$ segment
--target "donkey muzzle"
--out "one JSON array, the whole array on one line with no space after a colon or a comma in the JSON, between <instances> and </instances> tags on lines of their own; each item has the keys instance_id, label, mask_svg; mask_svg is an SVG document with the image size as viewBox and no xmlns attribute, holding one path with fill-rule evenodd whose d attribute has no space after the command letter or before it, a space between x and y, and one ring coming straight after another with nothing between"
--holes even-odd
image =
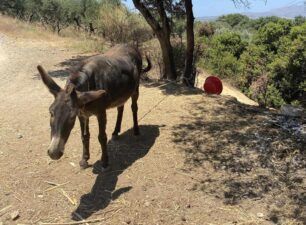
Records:
<instances>
[{"instance_id":1,"label":"donkey muzzle","mask_svg":"<svg viewBox=\"0 0 306 225\"><path fill-rule=\"evenodd\" d=\"M51 159L56 160L60 159L62 157L65 145L65 142L59 137L52 137L52 139L50 145L48 149L48 155L49 155Z\"/></svg>"}]
</instances>

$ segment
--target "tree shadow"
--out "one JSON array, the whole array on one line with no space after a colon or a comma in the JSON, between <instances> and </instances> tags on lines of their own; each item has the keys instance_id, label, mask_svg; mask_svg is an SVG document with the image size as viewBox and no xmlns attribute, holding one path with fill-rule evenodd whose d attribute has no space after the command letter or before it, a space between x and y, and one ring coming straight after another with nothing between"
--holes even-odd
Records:
<instances>
[{"instance_id":1,"label":"tree shadow","mask_svg":"<svg viewBox=\"0 0 306 225\"><path fill-rule=\"evenodd\" d=\"M109 158L111 170L110 171L98 174L95 183L90 192L81 196L79 205L76 210L72 214L72 219L76 220L80 220L80 216L84 219L90 217L93 213L105 208L114 200L132 188L131 186L126 187L115 190L119 175L122 173L136 161L145 156L153 145L156 139L159 135L159 126L155 125L140 125L141 136L137 137L133 136L133 129L130 129L122 134L116 142L110 141L108 143Z\"/></svg>"},{"instance_id":2,"label":"tree shadow","mask_svg":"<svg viewBox=\"0 0 306 225\"><path fill-rule=\"evenodd\" d=\"M59 79L64 79L69 76L69 71L68 73L67 68L71 68L78 67L78 64L79 66L81 62L93 56L98 55L96 54L92 55L89 55L91 56L85 55L80 55L74 56L71 58L63 61L56 65L57 66L61 67L65 67L66 68L57 70L51 71L49 71L49 75L52 77L61 78Z\"/></svg>"},{"instance_id":3,"label":"tree shadow","mask_svg":"<svg viewBox=\"0 0 306 225\"><path fill-rule=\"evenodd\" d=\"M95 56L99 54L95 54L93 55L81 55L73 56L72 58L68 59L65 60L55 65L56 67L60 67L60 69L48 71L48 73L51 77L58 78L63 80L67 78L69 75L69 71L66 70L69 68L74 68L78 66L81 62L93 56ZM34 75L34 79L40 79L40 77L38 73Z\"/></svg>"},{"instance_id":4,"label":"tree shadow","mask_svg":"<svg viewBox=\"0 0 306 225\"><path fill-rule=\"evenodd\" d=\"M195 184L194 188L215 196L223 200L224 204L236 205L246 200L254 201L261 200L267 205L269 214L267 219L274 221L289 220L306 221L306 206L305 177L306 159L305 144L269 122L274 116L271 112L256 107L242 104L231 98L212 96L200 101L191 103L187 108L190 116L182 117L182 123L173 126L173 140L185 154L185 171L194 174L202 181Z\"/></svg>"},{"instance_id":5,"label":"tree shadow","mask_svg":"<svg viewBox=\"0 0 306 225\"><path fill-rule=\"evenodd\" d=\"M195 87L193 88L187 87L184 85L183 84L171 81L163 80L152 80L148 79L146 80L141 82L142 85L148 88L157 88L161 90L163 94L168 95L173 95L177 96L184 95L200 95L204 93L203 90L200 89Z\"/></svg>"}]
</instances>

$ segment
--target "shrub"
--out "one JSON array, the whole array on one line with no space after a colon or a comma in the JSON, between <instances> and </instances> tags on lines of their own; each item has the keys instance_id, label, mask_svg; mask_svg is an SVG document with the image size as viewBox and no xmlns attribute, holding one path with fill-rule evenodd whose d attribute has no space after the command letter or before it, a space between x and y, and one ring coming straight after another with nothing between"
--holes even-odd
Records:
<instances>
[{"instance_id":1,"label":"shrub","mask_svg":"<svg viewBox=\"0 0 306 225\"><path fill-rule=\"evenodd\" d=\"M234 55L237 59L239 59L241 54L242 54L245 49L247 45L247 43L243 41L242 40L239 34L231 32L224 32L224 33L214 36L212 40L212 44L214 49L216 49L221 52L229 52Z\"/></svg>"},{"instance_id":2,"label":"shrub","mask_svg":"<svg viewBox=\"0 0 306 225\"><path fill-rule=\"evenodd\" d=\"M277 107L277 108L284 104L285 104L285 102L282 97L281 94L277 88L272 84L270 78L266 75L268 74L263 74L265 75L262 75L256 80L252 83L249 89L249 95L253 100L257 101L260 107L266 107L268 106Z\"/></svg>"},{"instance_id":3,"label":"shrub","mask_svg":"<svg viewBox=\"0 0 306 225\"><path fill-rule=\"evenodd\" d=\"M197 27L196 32L197 33L199 37L204 37L202 36L211 37L213 34L214 36L215 30L213 26L212 23L204 22L200 24L196 27L196 29Z\"/></svg>"},{"instance_id":4,"label":"shrub","mask_svg":"<svg viewBox=\"0 0 306 225\"><path fill-rule=\"evenodd\" d=\"M226 15L219 17L217 21L225 22L225 23L229 24L232 28L239 25L240 26L242 26L248 23L249 23L249 17L241 14L228 14L230 15Z\"/></svg>"},{"instance_id":5,"label":"shrub","mask_svg":"<svg viewBox=\"0 0 306 225\"><path fill-rule=\"evenodd\" d=\"M152 33L146 22L144 20L140 15L129 12L127 8L122 5L104 4L100 10L99 16L97 24L98 28L98 32L103 35L104 38L110 41L114 44L115 43L119 43L131 41L139 42L147 40L152 37Z\"/></svg>"},{"instance_id":6,"label":"shrub","mask_svg":"<svg viewBox=\"0 0 306 225\"><path fill-rule=\"evenodd\" d=\"M267 51L266 47L264 45L260 45L250 44L242 54L240 58L241 68L241 72L240 76L239 85L242 89L247 88L263 74L267 73L267 66L270 62L271 58L271 56Z\"/></svg>"},{"instance_id":7,"label":"shrub","mask_svg":"<svg viewBox=\"0 0 306 225\"><path fill-rule=\"evenodd\" d=\"M256 39L256 43L265 45L268 49L268 51L273 51L271 52L277 53L278 48L280 45L280 41L282 37L289 34L291 27L291 22L286 20L281 20L276 23L272 22L270 22L259 29Z\"/></svg>"}]
</instances>

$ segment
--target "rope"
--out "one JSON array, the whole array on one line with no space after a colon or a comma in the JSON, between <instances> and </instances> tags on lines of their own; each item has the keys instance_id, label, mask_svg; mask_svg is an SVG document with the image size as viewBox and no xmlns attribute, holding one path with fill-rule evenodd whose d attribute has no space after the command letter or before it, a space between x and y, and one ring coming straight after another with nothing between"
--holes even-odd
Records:
<instances>
[{"instance_id":1,"label":"rope","mask_svg":"<svg viewBox=\"0 0 306 225\"><path fill-rule=\"evenodd\" d=\"M156 104L147 112L139 119L138 118L138 122L139 122L143 119L149 114L156 108L157 108L157 106L161 104L168 96L169 98L169 95L167 95L163 98ZM177 84L177 82L173 81L168 81L168 83L159 85L160 86L156 86L155 88L159 88L165 86L169 84Z\"/></svg>"},{"instance_id":2,"label":"rope","mask_svg":"<svg viewBox=\"0 0 306 225\"><path fill-rule=\"evenodd\" d=\"M156 104L146 113L137 121L139 122L143 119L156 108L157 108L157 106L161 104L167 97L170 97L167 95Z\"/></svg>"}]
</instances>

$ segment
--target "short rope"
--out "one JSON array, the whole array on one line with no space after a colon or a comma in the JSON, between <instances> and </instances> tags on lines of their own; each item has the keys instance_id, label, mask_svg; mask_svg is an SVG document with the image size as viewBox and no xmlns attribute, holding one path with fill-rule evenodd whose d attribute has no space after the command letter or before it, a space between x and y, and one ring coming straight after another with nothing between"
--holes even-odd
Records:
<instances>
[{"instance_id":1,"label":"short rope","mask_svg":"<svg viewBox=\"0 0 306 225\"><path fill-rule=\"evenodd\" d=\"M138 122L139 122L143 119L149 114L159 105L168 97L170 96L167 95L156 104L148 111L139 119L138 118ZM154 88L159 88L165 86L169 84L176 84L176 82L174 81L169 81L168 83L159 85L160 86L158 86Z\"/></svg>"},{"instance_id":2,"label":"short rope","mask_svg":"<svg viewBox=\"0 0 306 225\"><path fill-rule=\"evenodd\" d=\"M170 96L166 96L162 99L155 105L146 113L137 121L139 122L143 119L150 113L159 105L168 97Z\"/></svg>"}]
</instances>

